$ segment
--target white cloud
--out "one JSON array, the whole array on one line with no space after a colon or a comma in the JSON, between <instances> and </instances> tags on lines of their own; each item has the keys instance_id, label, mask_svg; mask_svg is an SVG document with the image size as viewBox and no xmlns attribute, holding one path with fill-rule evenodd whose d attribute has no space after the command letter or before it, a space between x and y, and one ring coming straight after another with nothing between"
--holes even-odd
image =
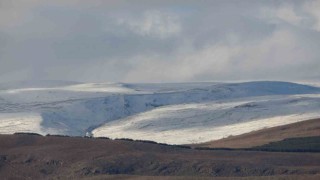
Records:
<instances>
[{"instance_id":1,"label":"white cloud","mask_svg":"<svg viewBox=\"0 0 320 180\"><path fill-rule=\"evenodd\" d=\"M287 30L280 29L269 36L256 43L244 43L233 46L229 46L225 44L218 44L206 47L200 50L183 47L185 51L181 50L180 54L170 58L161 56L145 57L136 57L135 62L139 62L127 75L125 81L135 82L140 80L149 82L160 81L181 81L196 80L200 77L206 77L208 81L209 79L225 80L230 79L237 80L242 78L249 79L272 79L280 76L284 79L289 79L300 73L296 70L306 63L314 61L307 50L300 45L294 34Z\"/></svg>"},{"instance_id":2,"label":"white cloud","mask_svg":"<svg viewBox=\"0 0 320 180\"><path fill-rule=\"evenodd\" d=\"M313 29L317 31L320 31L320 0L315 0L313 1L309 1L305 3L304 8L305 11L313 16L314 20Z\"/></svg>"},{"instance_id":3,"label":"white cloud","mask_svg":"<svg viewBox=\"0 0 320 180\"><path fill-rule=\"evenodd\" d=\"M164 11L154 10L150 10L143 13L142 17L138 17L134 18L130 17L120 18L118 20L118 24L126 26L134 32L141 35L146 36L153 36L161 38L167 38L171 36L176 35L181 31L181 27L180 23L179 18L176 14Z\"/></svg>"},{"instance_id":4,"label":"white cloud","mask_svg":"<svg viewBox=\"0 0 320 180\"><path fill-rule=\"evenodd\" d=\"M299 25L301 23L302 19L303 18L299 16L294 12L293 7L287 6L288 7L283 7L279 8L276 12L276 16L280 19L295 25Z\"/></svg>"},{"instance_id":5,"label":"white cloud","mask_svg":"<svg viewBox=\"0 0 320 180\"><path fill-rule=\"evenodd\" d=\"M300 25L303 19L304 18L300 16L295 12L294 7L293 5L287 4L282 4L282 5L278 7L274 7L262 8L261 12L262 18L269 20L274 23L276 23L281 24L282 22L280 21L283 21L290 24L298 26L299 25Z\"/></svg>"}]
</instances>

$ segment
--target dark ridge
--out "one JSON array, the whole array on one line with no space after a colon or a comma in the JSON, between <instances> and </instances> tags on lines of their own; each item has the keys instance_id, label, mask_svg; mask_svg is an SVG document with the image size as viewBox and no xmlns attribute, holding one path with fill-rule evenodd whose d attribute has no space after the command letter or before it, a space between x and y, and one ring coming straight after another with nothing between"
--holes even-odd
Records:
<instances>
[{"instance_id":1,"label":"dark ridge","mask_svg":"<svg viewBox=\"0 0 320 180\"><path fill-rule=\"evenodd\" d=\"M29 132L17 132L13 134L16 135L26 135L39 136L43 136L41 134Z\"/></svg>"},{"instance_id":2,"label":"dark ridge","mask_svg":"<svg viewBox=\"0 0 320 180\"><path fill-rule=\"evenodd\" d=\"M123 141L135 141L133 139L127 138L117 138L114 140Z\"/></svg>"},{"instance_id":3,"label":"dark ridge","mask_svg":"<svg viewBox=\"0 0 320 180\"><path fill-rule=\"evenodd\" d=\"M145 140L144 140L135 140L136 142L140 142L154 144L160 144L156 142L155 141Z\"/></svg>"},{"instance_id":4,"label":"dark ridge","mask_svg":"<svg viewBox=\"0 0 320 180\"><path fill-rule=\"evenodd\" d=\"M59 137L71 137L67 135L51 134L47 134L46 136L50 137L48 136Z\"/></svg>"},{"instance_id":5,"label":"dark ridge","mask_svg":"<svg viewBox=\"0 0 320 180\"><path fill-rule=\"evenodd\" d=\"M306 137L292 138L288 138L281 141L273 142L264 145L251 148L251 149L255 150L270 151L289 152L320 152L320 136L315 136L311 137Z\"/></svg>"},{"instance_id":6,"label":"dark ridge","mask_svg":"<svg viewBox=\"0 0 320 180\"><path fill-rule=\"evenodd\" d=\"M116 138L115 140L123 141L136 142L151 144L159 145L161 146L165 146L177 148L192 149L190 146L182 145L174 145L163 143L158 143L154 141L146 140L136 140L128 138Z\"/></svg>"},{"instance_id":7,"label":"dark ridge","mask_svg":"<svg viewBox=\"0 0 320 180\"><path fill-rule=\"evenodd\" d=\"M110 138L106 137L95 137L95 139L105 139L110 140Z\"/></svg>"}]
</instances>

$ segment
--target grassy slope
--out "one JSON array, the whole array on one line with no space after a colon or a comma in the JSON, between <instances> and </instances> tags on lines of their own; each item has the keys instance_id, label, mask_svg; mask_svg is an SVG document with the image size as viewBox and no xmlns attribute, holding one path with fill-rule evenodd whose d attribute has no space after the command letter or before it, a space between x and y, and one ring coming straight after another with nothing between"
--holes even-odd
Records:
<instances>
[{"instance_id":1,"label":"grassy slope","mask_svg":"<svg viewBox=\"0 0 320 180\"><path fill-rule=\"evenodd\" d=\"M313 119L315 120L310 120L296 123L272 128L264 129L257 131L252 132L237 136L230 137L223 139L200 144L196 144L191 146L198 147L207 147L216 148L220 147L233 148L249 148L262 145L267 144L271 142L280 141L289 138L297 137L301 137L320 136L320 119Z\"/></svg>"},{"instance_id":2,"label":"grassy slope","mask_svg":"<svg viewBox=\"0 0 320 180\"><path fill-rule=\"evenodd\" d=\"M314 136L312 137L305 137L291 138L285 139L281 141L273 142L260 146L254 147L253 149L263 150L270 151L282 151L301 152L320 152L320 136Z\"/></svg>"}]
</instances>

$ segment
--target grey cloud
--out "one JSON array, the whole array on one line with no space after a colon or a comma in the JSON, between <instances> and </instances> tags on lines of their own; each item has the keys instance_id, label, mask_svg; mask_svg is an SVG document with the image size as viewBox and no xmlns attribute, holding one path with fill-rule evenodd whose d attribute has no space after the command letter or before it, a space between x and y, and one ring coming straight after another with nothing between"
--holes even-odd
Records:
<instances>
[{"instance_id":1,"label":"grey cloud","mask_svg":"<svg viewBox=\"0 0 320 180\"><path fill-rule=\"evenodd\" d=\"M33 0L29 2L2 0L0 7L0 81L43 79L60 79L82 81L112 81L149 82L227 80L265 79L292 80L313 77L319 77L320 55L318 51L320 36L317 25L320 21L320 16L315 10L315 6L320 5L319 1L258 1L250 0L238 1L234 0L224 1L184 1L180 0L168 1L157 0L153 1L141 0L133 2L125 1L108 1L94 0L89 2L73 0L69 1L43 1Z\"/></svg>"}]
</instances>

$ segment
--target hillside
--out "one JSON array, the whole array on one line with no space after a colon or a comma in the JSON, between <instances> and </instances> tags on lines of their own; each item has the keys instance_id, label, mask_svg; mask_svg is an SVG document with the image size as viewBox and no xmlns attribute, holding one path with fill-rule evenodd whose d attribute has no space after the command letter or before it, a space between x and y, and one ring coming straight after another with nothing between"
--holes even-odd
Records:
<instances>
[{"instance_id":1,"label":"hillside","mask_svg":"<svg viewBox=\"0 0 320 180\"><path fill-rule=\"evenodd\" d=\"M302 178L306 177L316 179L320 174L320 153L291 153L269 152L243 151L226 151L220 150L213 151L189 149L181 147L123 140L96 139L75 137L58 137L52 136L44 137L36 135L22 135L0 135L0 176L5 179L9 178L20 179L64 179L71 178L76 179L85 178L89 179L110 178L117 178L121 177L126 178L139 179L143 178L147 179L153 176L158 176L156 179L164 179L159 176L166 176L166 179L182 179L186 176L190 179L194 179L210 177L250 177L254 179L261 176L281 177Z\"/></svg>"},{"instance_id":2,"label":"hillside","mask_svg":"<svg viewBox=\"0 0 320 180\"><path fill-rule=\"evenodd\" d=\"M297 122L319 117L319 113L320 100L318 95L296 95L292 96L275 96L248 98L225 101L174 105L159 107L152 110L134 115L115 121L109 122L92 131L95 137L105 136L113 138L124 138L122 137L137 139L143 138L143 139L172 144L185 144L200 143L225 138L225 137L238 135L265 128L273 127Z\"/></svg>"},{"instance_id":3,"label":"hillside","mask_svg":"<svg viewBox=\"0 0 320 180\"><path fill-rule=\"evenodd\" d=\"M206 142L206 143L192 145L195 147L207 147L216 148L220 147L231 148L250 148L255 146L259 146L273 142L279 141L284 139L298 137L303 137L320 136L320 118L311 120L295 123L287 125L270 128L260 130L240 135L230 137L215 141Z\"/></svg>"},{"instance_id":4,"label":"hillside","mask_svg":"<svg viewBox=\"0 0 320 180\"><path fill-rule=\"evenodd\" d=\"M320 151L320 136L312 136L308 137L303 137L287 138L283 140L274 142L270 142L270 143L259 146L257 146L250 149L257 150L265 151L284 152L314 152L319 153Z\"/></svg>"}]
</instances>

